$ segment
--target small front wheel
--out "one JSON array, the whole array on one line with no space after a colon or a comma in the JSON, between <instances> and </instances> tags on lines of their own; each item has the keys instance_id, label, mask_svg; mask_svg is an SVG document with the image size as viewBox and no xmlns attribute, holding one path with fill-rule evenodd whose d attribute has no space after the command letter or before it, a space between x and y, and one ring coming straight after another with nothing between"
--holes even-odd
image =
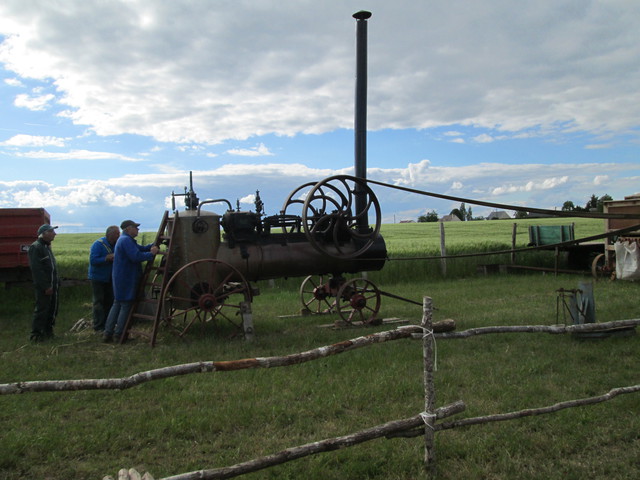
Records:
<instances>
[{"instance_id":1,"label":"small front wheel","mask_svg":"<svg viewBox=\"0 0 640 480\"><path fill-rule=\"evenodd\" d=\"M331 288L329 283L325 281L325 277L321 275L309 275L302 283L300 289L300 297L303 307L303 311L306 313L318 314L323 313L329 313L333 311L336 305L335 301L332 298Z\"/></svg>"},{"instance_id":2,"label":"small front wheel","mask_svg":"<svg viewBox=\"0 0 640 480\"><path fill-rule=\"evenodd\" d=\"M377 287L371 282L363 278L357 278L348 281L343 285L338 292L336 301L338 312L342 319L348 324L352 325L357 322L361 322L362 324L377 325L381 323L381 319L377 316L380 309L381 299L381 294Z\"/></svg>"}]
</instances>

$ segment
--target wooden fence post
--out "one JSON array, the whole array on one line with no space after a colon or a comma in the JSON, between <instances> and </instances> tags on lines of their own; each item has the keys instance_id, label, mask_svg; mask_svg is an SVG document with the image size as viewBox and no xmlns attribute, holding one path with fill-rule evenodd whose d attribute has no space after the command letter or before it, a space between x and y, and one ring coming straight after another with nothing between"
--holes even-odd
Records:
<instances>
[{"instance_id":1,"label":"wooden fence post","mask_svg":"<svg viewBox=\"0 0 640 480\"><path fill-rule=\"evenodd\" d=\"M446 257L445 231L444 222L440 221L440 249L442 257ZM441 258L441 272L444 278L446 277L447 263L445 258Z\"/></svg>"},{"instance_id":2,"label":"wooden fence post","mask_svg":"<svg viewBox=\"0 0 640 480\"><path fill-rule=\"evenodd\" d=\"M434 355L435 339L432 322L432 298L424 296L423 301L423 316L421 325L423 329L423 376L425 396L425 409L422 415L425 423L424 437L425 441L425 450L424 463L427 470L433 471L435 467L435 454L434 447L435 425L435 390L433 374L434 370Z\"/></svg>"},{"instance_id":3,"label":"wooden fence post","mask_svg":"<svg viewBox=\"0 0 640 480\"><path fill-rule=\"evenodd\" d=\"M511 245L512 249L511 256L511 264L515 266L515 250L516 246L517 228L517 223L513 222L512 235L512 240Z\"/></svg>"}]
</instances>

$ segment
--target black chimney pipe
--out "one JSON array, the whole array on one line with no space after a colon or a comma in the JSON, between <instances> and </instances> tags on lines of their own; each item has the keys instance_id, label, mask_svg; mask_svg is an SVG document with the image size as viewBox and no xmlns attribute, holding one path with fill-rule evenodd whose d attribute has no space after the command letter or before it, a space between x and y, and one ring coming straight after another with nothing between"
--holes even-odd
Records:
<instances>
[{"instance_id":1,"label":"black chimney pipe","mask_svg":"<svg viewBox=\"0 0 640 480\"><path fill-rule=\"evenodd\" d=\"M367 121L367 20L372 16L371 12L365 11L360 11L351 15L357 20L356 63L355 117L354 127L355 133L355 176L366 180L367 162L366 151ZM366 208L366 196L360 185L356 185L355 198L356 213L363 212ZM369 231L368 216L363 216L358 219L358 229L361 234Z\"/></svg>"}]
</instances>

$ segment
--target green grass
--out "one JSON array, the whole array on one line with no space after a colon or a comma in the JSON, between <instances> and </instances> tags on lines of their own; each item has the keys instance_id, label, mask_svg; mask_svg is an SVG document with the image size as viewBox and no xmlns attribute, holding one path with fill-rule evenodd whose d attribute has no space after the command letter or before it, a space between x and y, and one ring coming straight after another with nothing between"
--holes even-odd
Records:
<instances>
[{"instance_id":1,"label":"green grass","mask_svg":"<svg viewBox=\"0 0 640 480\"><path fill-rule=\"evenodd\" d=\"M449 222L445 224L445 241L448 255L454 255L510 249L512 244L513 224L517 223L516 236L516 246L523 249L529 242L528 226L533 225L574 225L576 239L603 233L603 220L579 218L546 218L536 219L460 222ZM416 261L410 260L411 268L407 277L407 258L440 256L440 223L411 223L409 224L386 224L381 226L381 233L386 243L390 259L382 271L373 273L376 282L385 283L393 283L414 278L421 279L427 278L438 279L442 278L440 259L434 258ZM88 253L92 242L100 236L96 234L61 234L56 237L54 247L62 275L68 278L86 278ZM497 263L509 263L511 257L507 254L493 256L469 257L447 260L447 277L459 277L474 274L478 264ZM518 264L553 266L553 251L531 251L517 254L516 259ZM155 232L142 232L137 240L141 244L151 243L155 237ZM297 279L292 282L278 281L279 284L292 286L300 283Z\"/></svg>"},{"instance_id":2,"label":"green grass","mask_svg":"<svg viewBox=\"0 0 640 480\"><path fill-rule=\"evenodd\" d=\"M413 416L423 410L421 342L402 339L287 368L192 375L147 383L129 390L34 393L0 396L0 478L99 479L127 466L150 472L157 478L200 469L230 465L298 445L348 433L399 418ZM392 327L339 330L319 327L334 322L336 316L289 317L300 310L297 279L271 287L265 282L253 305L256 339L250 343L230 338L230 327L194 329L183 339L164 334L155 349L136 341L120 346L104 344L91 334L68 332L78 318L90 318L90 289L86 286L64 288L55 341L36 345L27 344L33 296L28 288L1 290L0 383L33 380L123 377L144 370L203 360L224 360L290 354ZM461 417L500 413L601 394L612 388L637 384L640 336L582 341L567 335L531 334L503 334L437 342L436 404L440 406L461 399L468 405ZM598 405L566 410L550 415L452 430L436 433L437 479L634 479L640 477L640 396L632 393ZM488 325L555 324L557 288L574 288L588 277L544 274L476 276L443 279L425 278L412 268L400 279L377 284L382 290L417 300L428 294L435 303L434 321L455 318L459 330ZM299 460L245 477L256 479L425 479L421 438L376 441ZM599 281L594 286L597 319L601 322L638 317L638 283ZM421 307L383 296L382 317L400 317L416 324L420 321ZM67 268L67 235L58 235L55 247L63 268ZM393 258L397 227L421 229L427 224L402 225L384 232ZM87 251L93 236L76 242L77 259Z\"/></svg>"}]
</instances>

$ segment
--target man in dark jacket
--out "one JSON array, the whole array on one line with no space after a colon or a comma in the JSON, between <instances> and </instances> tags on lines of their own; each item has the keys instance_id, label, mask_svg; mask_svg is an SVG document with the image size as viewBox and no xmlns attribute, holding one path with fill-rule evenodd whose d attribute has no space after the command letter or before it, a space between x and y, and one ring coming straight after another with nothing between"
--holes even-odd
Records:
<instances>
[{"instance_id":1,"label":"man in dark jacket","mask_svg":"<svg viewBox=\"0 0 640 480\"><path fill-rule=\"evenodd\" d=\"M139 230L139 224L131 220L125 220L121 225L122 233L115 245L112 279L115 299L108 316L105 327L103 340L110 343L114 336L118 339L122 336L127 319L136 297L140 278L142 274L141 264L146 261L153 261L155 255L158 251L158 246L151 244L142 247L135 240Z\"/></svg>"},{"instance_id":2,"label":"man in dark jacket","mask_svg":"<svg viewBox=\"0 0 640 480\"><path fill-rule=\"evenodd\" d=\"M93 327L95 332L103 332L105 327L106 319L114 300L112 281L112 271L114 255L114 247L120 235L120 230L118 226L112 225L107 228L105 236L95 241L92 245L90 252L88 276L92 287L93 317Z\"/></svg>"},{"instance_id":3,"label":"man in dark jacket","mask_svg":"<svg viewBox=\"0 0 640 480\"><path fill-rule=\"evenodd\" d=\"M53 329L57 313L58 303L58 292L59 282L56 261L51 248L51 243L56 236L55 227L45 223L38 230L38 239L31 244L28 250L28 257L35 290L35 307L32 320L32 329L30 339L36 343L54 336Z\"/></svg>"}]
</instances>

